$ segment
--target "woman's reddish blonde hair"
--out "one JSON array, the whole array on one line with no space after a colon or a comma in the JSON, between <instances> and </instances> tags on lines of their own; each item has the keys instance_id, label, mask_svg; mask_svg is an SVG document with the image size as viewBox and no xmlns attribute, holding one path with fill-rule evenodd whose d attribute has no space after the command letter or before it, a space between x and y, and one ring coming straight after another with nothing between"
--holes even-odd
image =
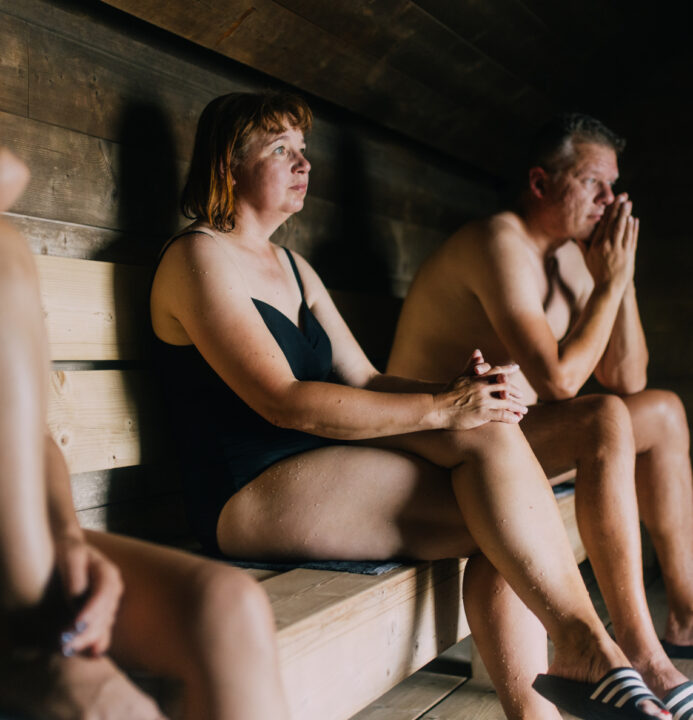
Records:
<instances>
[{"instance_id":1,"label":"woman's reddish blonde hair","mask_svg":"<svg viewBox=\"0 0 693 720\"><path fill-rule=\"evenodd\" d=\"M278 92L259 93L231 93L214 99L203 110L198 123L192 160L187 180L183 191L181 204L184 215L192 219L206 220L211 226L223 232L233 229L235 208L233 173L245 155L251 135L258 130L270 133L279 133L288 126L308 133L312 126L312 113L305 101L296 95Z\"/></svg>"}]
</instances>

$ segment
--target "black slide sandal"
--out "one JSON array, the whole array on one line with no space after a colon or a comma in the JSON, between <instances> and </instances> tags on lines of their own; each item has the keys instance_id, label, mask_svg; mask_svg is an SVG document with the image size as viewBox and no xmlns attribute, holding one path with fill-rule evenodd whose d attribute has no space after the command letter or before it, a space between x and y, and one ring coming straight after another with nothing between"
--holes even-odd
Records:
<instances>
[{"instance_id":1,"label":"black slide sandal","mask_svg":"<svg viewBox=\"0 0 693 720\"><path fill-rule=\"evenodd\" d=\"M584 720L652 720L652 716L639 709L637 705L648 699L661 708L666 709L662 702L654 696L644 683L638 672L628 666L610 670L597 682L593 683L570 680L553 675L543 674L538 675L533 684L534 689L547 699L562 709Z\"/></svg>"}]
</instances>

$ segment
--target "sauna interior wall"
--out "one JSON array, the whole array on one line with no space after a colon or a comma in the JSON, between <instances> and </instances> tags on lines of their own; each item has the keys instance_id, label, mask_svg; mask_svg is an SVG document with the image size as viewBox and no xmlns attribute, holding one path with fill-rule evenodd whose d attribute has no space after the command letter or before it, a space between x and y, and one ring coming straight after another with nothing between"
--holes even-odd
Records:
<instances>
[{"instance_id":1,"label":"sauna interior wall","mask_svg":"<svg viewBox=\"0 0 693 720\"><path fill-rule=\"evenodd\" d=\"M178 213L177 202L192 146L197 117L209 99L226 92L281 87L275 81L102 5L38 0L0 0L0 131L2 139L27 161L33 173L29 190L14 210L37 252L132 262L150 262L163 238L185 221ZM305 254L323 272L330 287L401 297L421 259L464 219L487 212L495 206L496 195L492 181L437 155L315 99L316 121L307 152L313 166L305 210L278 233L278 240Z\"/></svg>"}]
</instances>

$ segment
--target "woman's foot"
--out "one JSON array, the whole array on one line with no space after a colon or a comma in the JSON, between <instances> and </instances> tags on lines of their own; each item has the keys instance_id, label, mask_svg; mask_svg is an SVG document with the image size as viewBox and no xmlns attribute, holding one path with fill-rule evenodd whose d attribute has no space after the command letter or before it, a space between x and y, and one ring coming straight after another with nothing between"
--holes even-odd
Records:
<instances>
[{"instance_id":1,"label":"woman's foot","mask_svg":"<svg viewBox=\"0 0 693 720\"><path fill-rule=\"evenodd\" d=\"M582 633L579 641L562 648L557 647L553 662L547 674L570 680L588 683L598 683L611 671L617 668L629 668L631 664L621 649L604 632L602 637L596 638ZM670 720L671 715L651 700L644 699L637 703L637 708L646 714L664 720ZM629 677L628 682L633 681Z\"/></svg>"},{"instance_id":2,"label":"woman's foot","mask_svg":"<svg viewBox=\"0 0 693 720\"><path fill-rule=\"evenodd\" d=\"M39 720L73 720L77 718L89 720L166 720L154 701L133 685L121 671L107 658L64 657L56 652L28 651L18 651L0 661L0 710L22 713L22 716Z\"/></svg>"}]
</instances>

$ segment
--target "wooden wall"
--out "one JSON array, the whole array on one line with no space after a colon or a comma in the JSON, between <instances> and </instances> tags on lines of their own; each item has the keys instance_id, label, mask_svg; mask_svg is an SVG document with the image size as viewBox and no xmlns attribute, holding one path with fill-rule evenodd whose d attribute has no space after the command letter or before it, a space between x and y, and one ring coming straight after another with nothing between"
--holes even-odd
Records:
<instances>
[{"instance_id":1,"label":"wooden wall","mask_svg":"<svg viewBox=\"0 0 693 720\"><path fill-rule=\"evenodd\" d=\"M162 238L182 222L177 211L177 198L186 169L198 114L211 98L225 92L276 86L274 81L139 22L102 5L44 0L0 0L0 137L28 162L33 172L31 186L14 211L25 217L20 224L41 252L144 262L150 260ZM331 286L401 295L420 260L466 217L482 214L494 206L495 194L491 180L443 157L316 101L317 122L307 150L314 169L306 209L281 233L286 243L307 255L322 270Z\"/></svg>"}]
</instances>

